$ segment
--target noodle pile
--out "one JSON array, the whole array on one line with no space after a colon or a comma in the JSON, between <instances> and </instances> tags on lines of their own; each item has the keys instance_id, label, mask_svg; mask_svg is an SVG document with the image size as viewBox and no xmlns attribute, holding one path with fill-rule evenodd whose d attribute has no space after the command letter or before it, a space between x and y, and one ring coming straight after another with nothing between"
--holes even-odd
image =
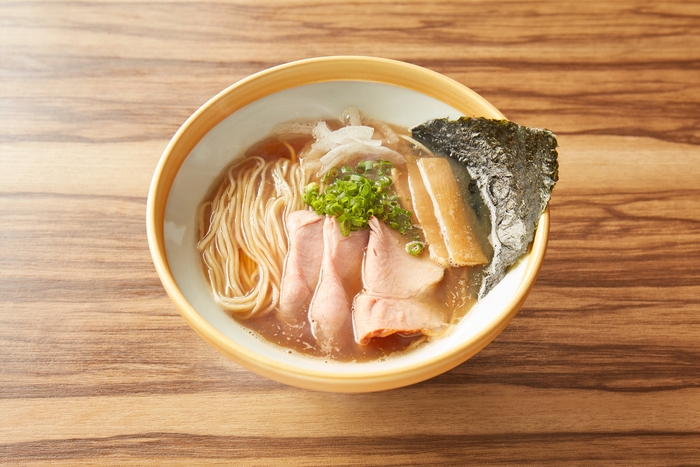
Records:
<instances>
[{"instance_id":1,"label":"noodle pile","mask_svg":"<svg viewBox=\"0 0 700 467\"><path fill-rule=\"evenodd\" d=\"M261 157L247 157L235 163L227 170L225 177L211 201L203 203L199 210L200 241L197 246L205 263L215 300L226 310L243 319L263 315L274 309L279 301L283 264L288 248L284 222L287 213L306 208L301 194L305 183L305 175L296 158L293 150L287 145L291 153L292 160L284 158L268 161Z\"/></svg>"}]
</instances>

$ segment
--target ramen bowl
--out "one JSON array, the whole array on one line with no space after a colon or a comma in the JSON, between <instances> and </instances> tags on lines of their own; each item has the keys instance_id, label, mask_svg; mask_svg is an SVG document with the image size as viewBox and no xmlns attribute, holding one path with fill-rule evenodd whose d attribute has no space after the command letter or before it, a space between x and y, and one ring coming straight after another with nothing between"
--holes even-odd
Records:
<instances>
[{"instance_id":1,"label":"ramen bowl","mask_svg":"<svg viewBox=\"0 0 700 467\"><path fill-rule=\"evenodd\" d=\"M275 125L294 119L324 119L336 117L352 105L371 117L409 128L433 118L475 116L499 119L505 118L494 106L465 86L441 74L407 63L371 57L325 57L292 62L263 71L237 82L214 97L195 112L176 133L166 148L157 166L149 192L147 211L147 229L149 246L156 269L166 291L187 323L214 348L238 364L265 377L290 385L315 390L339 392L363 392L385 390L413 384L446 372L470 358L495 338L517 313L534 283L546 249L549 226L548 210L541 216L530 250L508 272L503 280L471 309L449 333L414 350L367 362L342 362L304 355L269 343L230 317L214 301L196 246L198 232L196 211L222 170L254 143L268 136Z\"/></svg>"}]
</instances>

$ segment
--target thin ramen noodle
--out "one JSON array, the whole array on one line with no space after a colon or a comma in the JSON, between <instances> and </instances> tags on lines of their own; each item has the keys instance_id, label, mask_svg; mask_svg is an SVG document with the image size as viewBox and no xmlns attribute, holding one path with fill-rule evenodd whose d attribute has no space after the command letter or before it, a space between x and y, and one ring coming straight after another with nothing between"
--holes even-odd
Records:
<instances>
[{"instance_id":1,"label":"thin ramen noodle","mask_svg":"<svg viewBox=\"0 0 700 467\"><path fill-rule=\"evenodd\" d=\"M304 204L301 198L301 190L304 184L303 172L299 170L299 163L287 159L267 160L261 157L254 156L241 159L229 167L223 180L212 198L200 206L199 213L200 239L197 246L208 272L209 279L215 299L222 308L242 319L265 315L275 308L279 301L279 286L282 275L282 265L287 248L283 217L287 211L303 209Z\"/></svg>"}]
</instances>

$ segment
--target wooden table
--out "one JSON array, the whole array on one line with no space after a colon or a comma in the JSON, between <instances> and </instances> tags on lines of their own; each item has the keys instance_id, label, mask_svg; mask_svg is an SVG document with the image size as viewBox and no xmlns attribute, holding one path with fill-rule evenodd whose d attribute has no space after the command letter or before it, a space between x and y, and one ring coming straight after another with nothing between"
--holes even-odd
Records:
<instances>
[{"instance_id":1,"label":"wooden table","mask_svg":"<svg viewBox=\"0 0 700 467\"><path fill-rule=\"evenodd\" d=\"M375 1L258 2L242 0L234 2L0 2L0 463L24 465L44 464L291 465L564 465L700 465L700 4L696 2L467 2ZM287 387L244 370L214 351L189 328L167 297L152 266L145 234L145 202L150 179L160 154L181 123L212 95L251 73L294 59L333 54L375 55L408 61L443 73L476 90L517 123L553 129L560 141L561 178L551 201L552 225L549 249L538 280L523 308L506 330L478 355L446 374L414 386L388 392L358 395L327 394Z\"/></svg>"}]
</instances>

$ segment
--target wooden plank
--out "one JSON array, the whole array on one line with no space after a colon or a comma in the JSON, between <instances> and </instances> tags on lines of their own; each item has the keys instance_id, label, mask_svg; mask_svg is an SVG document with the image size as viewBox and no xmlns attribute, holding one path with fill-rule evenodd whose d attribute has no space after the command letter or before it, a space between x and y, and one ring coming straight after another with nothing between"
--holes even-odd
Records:
<instances>
[{"instance_id":1,"label":"wooden plank","mask_svg":"<svg viewBox=\"0 0 700 467\"><path fill-rule=\"evenodd\" d=\"M133 2L129 0L21 1L0 3L0 463L11 465L144 465L466 465L700 465L700 184L700 5L696 2L532 2L283 1ZM476 90L517 123L550 128L558 135L561 171L550 205L552 219L549 249L536 285L516 318L492 344L458 368L420 384L386 393L354 395L322 394L284 386L246 371L213 350L188 327L165 294L152 265L145 235L145 203L151 177L166 143L190 114L219 91L252 73L291 60L329 54L365 54L405 60L443 73Z\"/></svg>"}]
</instances>

